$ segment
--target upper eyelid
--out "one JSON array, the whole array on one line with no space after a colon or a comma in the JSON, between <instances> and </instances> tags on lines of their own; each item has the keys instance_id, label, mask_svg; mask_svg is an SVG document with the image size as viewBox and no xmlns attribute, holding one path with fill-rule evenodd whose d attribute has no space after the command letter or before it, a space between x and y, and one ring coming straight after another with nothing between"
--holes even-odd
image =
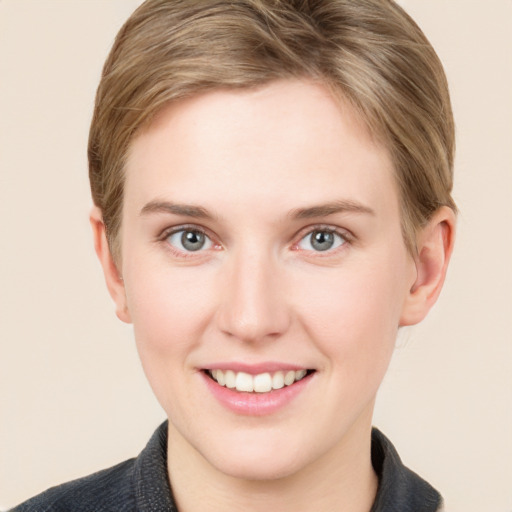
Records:
<instances>
[{"instance_id":1,"label":"upper eyelid","mask_svg":"<svg viewBox=\"0 0 512 512\"><path fill-rule=\"evenodd\" d=\"M334 233L344 237L347 241L351 241L354 237L353 233L349 230L338 226L334 226L329 224L316 224L314 225L310 225L301 229L297 233L293 238L299 241L309 234L315 231L326 231Z\"/></svg>"},{"instance_id":2,"label":"upper eyelid","mask_svg":"<svg viewBox=\"0 0 512 512\"><path fill-rule=\"evenodd\" d=\"M185 225L180 225L164 228L160 233L157 238L160 239L165 239L171 235L181 231L197 231L207 236L213 241L215 238L210 231L205 228L204 227L192 224L183 224Z\"/></svg>"}]
</instances>

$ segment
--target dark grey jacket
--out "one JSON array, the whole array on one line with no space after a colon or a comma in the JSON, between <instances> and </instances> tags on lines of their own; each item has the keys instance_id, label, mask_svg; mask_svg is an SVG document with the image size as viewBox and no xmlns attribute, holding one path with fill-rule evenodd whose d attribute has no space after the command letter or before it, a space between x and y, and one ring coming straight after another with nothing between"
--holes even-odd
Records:
<instances>
[{"instance_id":1,"label":"dark grey jacket","mask_svg":"<svg viewBox=\"0 0 512 512\"><path fill-rule=\"evenodd\" d=\"M167 476L167 422L165 422L156 431L145 448L138 457L91 475L50 489L13 509L12 512L177 512ZM435 512L440 510L442 501L438 492L418 476L403 465L396 451L388 439L376 429L372 431L372 462L379 479L379 485L376 499L371 512Z\"/></svg>"}]
</instances>

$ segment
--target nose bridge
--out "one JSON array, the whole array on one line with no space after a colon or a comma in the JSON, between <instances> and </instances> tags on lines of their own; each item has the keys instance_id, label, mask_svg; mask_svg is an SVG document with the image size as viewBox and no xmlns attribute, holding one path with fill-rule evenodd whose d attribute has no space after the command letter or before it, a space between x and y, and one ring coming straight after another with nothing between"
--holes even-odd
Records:
<instances>
[{"instance_id":1,"label":"nose bridge","mask_svg":"<svg viewBox=\"0 0 512 512\"><path fill-rule=\"evenodd\" d=\"M285 332L289 324L289 313L283 286L283 275L280 271L278 263L270 251L252 247L246 247L231 255L223 276L222 286L224 290L222 303L219 312L219 327L225 333L243 341L255 341L278 337Z\"/></svg>"}]
</instances>

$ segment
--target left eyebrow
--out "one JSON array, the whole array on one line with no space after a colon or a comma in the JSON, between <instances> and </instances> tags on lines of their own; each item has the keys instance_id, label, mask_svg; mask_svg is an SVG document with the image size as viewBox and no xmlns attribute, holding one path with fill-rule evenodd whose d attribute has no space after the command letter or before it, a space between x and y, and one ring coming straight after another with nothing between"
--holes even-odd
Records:
<instances>
[{"instance_id":1,"label":"left eyebrow","mask_svg":"<svg viewBox=\"0 0 512 512\"><path fill-rule=\"evenodd\" d=\"M347 212L364 214L375 215L375 211L367 206L355 201L347 200L339 200L319 205L315 205L310 207L295 209L290 212L291 217L299 220L302 219L307 219L332 215L338 213L343 213Z\"/></svg>"}]
</instances>

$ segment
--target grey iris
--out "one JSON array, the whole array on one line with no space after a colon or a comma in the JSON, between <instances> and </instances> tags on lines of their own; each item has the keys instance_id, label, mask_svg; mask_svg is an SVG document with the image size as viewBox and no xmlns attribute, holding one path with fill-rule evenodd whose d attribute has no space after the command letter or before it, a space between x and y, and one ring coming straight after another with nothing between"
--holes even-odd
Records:
<instances>
[{"instance_id":1,"label":"grey iris","mask_svg":"<svg viewBox=\"0 0 512 512\"><path fill-rule=\"evenodd\" d=\"M189 251L198 251L204 246L205 242L205 236L203 233L196 231L184 231L181 237L181 242L184 248Z\"/></svg>"},{"instance_id":2,"label":"grey iris","mask_svg":"<svg viewBox=\"0 0 512 512\"><path fill-rule=\"evenodd\" d=\"M311 233L311 245L315 250L320 251L325 251L331 248L334 244L334 234L330 232L326 231L315 231Z\"/></svg>"}]
</instances>

